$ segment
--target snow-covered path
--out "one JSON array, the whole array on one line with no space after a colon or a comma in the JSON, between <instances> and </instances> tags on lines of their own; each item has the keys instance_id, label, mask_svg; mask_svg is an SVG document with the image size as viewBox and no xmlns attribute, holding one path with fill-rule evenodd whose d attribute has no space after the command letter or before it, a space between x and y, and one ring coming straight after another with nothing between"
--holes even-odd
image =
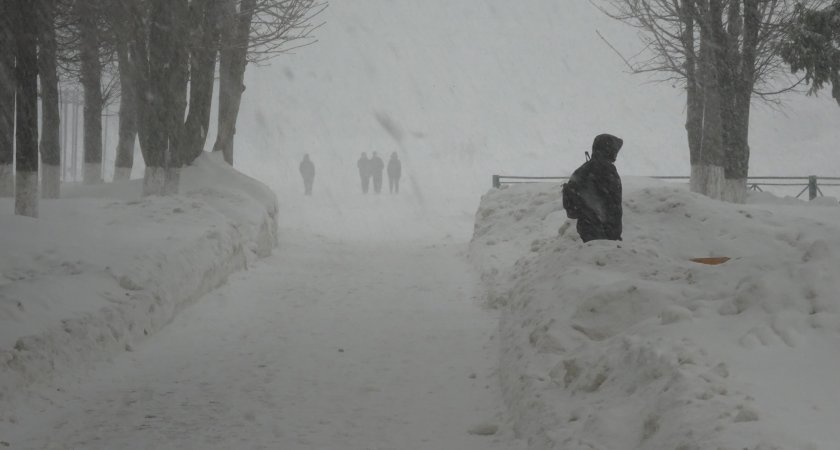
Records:
<instances>
[{"instance_id":1,"label":"snow-covered path","mask_svg":"<svg viewBox=\"0 0 840 450\"><path fill-rule=\"evenodd\" d=\"M19 413L18 424L2 435L14 448L159 449L167 448L238 449L510 449L512 444L505 431L493 436L479 436L467 432L477 425L502 425L502 408L495 375L498 353L492 336L497 325L495 314L481 309L473 296L474 281L469 264L459 256L462 245L445 245L348 242L300 233L285 237L276 255L231 278L231 282L180 314L172 324L134 349L92 369L74 381L62 380L63 392L52 394Z\"/></svg>"}]
</instances>

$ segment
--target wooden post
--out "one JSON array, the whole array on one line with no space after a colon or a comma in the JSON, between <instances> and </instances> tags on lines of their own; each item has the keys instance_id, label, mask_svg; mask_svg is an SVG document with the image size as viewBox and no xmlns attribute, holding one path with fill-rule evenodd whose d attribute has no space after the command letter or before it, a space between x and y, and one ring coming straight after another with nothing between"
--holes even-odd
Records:
<instances>
[{"instance_id":1,"label":"wooden post","mask_svg":"<svg viewBox=\"0 0 840 450\"><path fill-rule=\"evenodd\" d=\"M493 175L492 178L492 184L493 188L497 188L497 189L501 187L500 178L500 176L498 175Z\"/></svg>"},{"instance_id":2,"label":"wooden post","mask_svg":"<svg viewBox=\"0 0 840 450\"><path fill-rule=\"evenodd\" d=\"M813 200L817 197L818 193L818 177L814 175L809 176L809 183L808 187L809 193L809 200Z\"/></svg>"}]
</instances>

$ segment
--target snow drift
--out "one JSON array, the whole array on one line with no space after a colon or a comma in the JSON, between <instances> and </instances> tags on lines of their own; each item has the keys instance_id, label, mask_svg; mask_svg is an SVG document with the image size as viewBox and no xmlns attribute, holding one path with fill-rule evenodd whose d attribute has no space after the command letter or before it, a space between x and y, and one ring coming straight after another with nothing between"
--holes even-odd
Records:
<instances>
[{"instance_id":1,"label":"snow drift","mask_svg":"<svg viewBox=\"0 0 840 450\"><path fill-rule=\"evenodd\" d=\"M840 209L836 200L768 202L766 196L756 197L750 205L724 204L691 193L683 186L638 179L625 182L624 242L599 241L583 244L565 221L558 185L527 185L492 191L484 197L477 213L471 256L482 272L489 301L503 308L501 382L520 434L529 439L531 449L547 449L832 449L840 439L840 395L835 388L840 342ZM691 257L729 256L733 259L721 266L707 266L690 262Z\"/></svg>"},{"instance_id":2,"label":"snow drift","mask_svg":"<svg viewBox=\"0 0 840 450\"><path fill-rule=\"evenodd\" d=\"M107 185L71 187L63 200L42 200L40 220L12 215L11 199L0 199L0 253L4 256L0 261L0 401L9 399L12 393L60 372L116 351L131 350L133 343L163 327L187 304L224 282L229 274L245 267L252 259L270 254L277 241L277 203L274 194L260 183L233 170L215 155L204 155L182 173L180 196L140 198L142 180Z\"/></svg>"}]
</instances>

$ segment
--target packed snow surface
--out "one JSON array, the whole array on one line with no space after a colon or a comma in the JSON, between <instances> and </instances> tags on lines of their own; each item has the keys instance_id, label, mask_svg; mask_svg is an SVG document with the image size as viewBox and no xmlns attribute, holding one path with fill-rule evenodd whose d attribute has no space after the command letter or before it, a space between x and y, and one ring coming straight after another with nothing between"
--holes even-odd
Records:
<instances>
[{"instance_id":1,"label":"packed snow surface","mask_svg":"<svg viewBox=\"0 0 840 450\"><path fill-rule=\"evenodd\" d=\"M559 184L516 186L490 192L481 201L470 253L482 272L488 301L502 309L500 370L504 392L519 433L528 438L531 449L751 449L835 449L840 439L840 391L836 388L840 366L840 212L837 200L828 198L815 202L769 200L769 196L755 196L747 206L722 203L688 192L687 187L634 178L625 181L623 241L594 241L583 245L563 212ZM694 257L731 257L730 261L716 267L691 262Z\"/></svg>"},{"instance_id":2,"label":"packed snow surface","mask_svg":"<svg viewBox=\"0 0 840 450\"><path fill-rule=\"evenodd\" d=\"M452 216L422 208L412 195L363 197L351 189L336 198L322 193L304 199L301 189L280 194L279 245L273 256L248 263L248 270L231 275L228 283L184 308L166 327L109 358L75 370L65 370L49 383L31 383L27 391L0 405L0 444L16 449L191 449L408 450L415 449L506 450L523 448L513 437L498 384L498 313L483 307L474 290L477 283L466 253L472 217L460 214ZM167 206L169 199L149 199L150 205Z\"/></svg>"},{"instance_id":3,"label":"packed snow surface","mask_svg":"<svg viewBox=\"0 0 840 450\"><path fill-rule=\"evenodd\" d=\"M120 352L164 326L183 308L225 281L227 276L260 256L268 256L277 242L277 201L275 195L260 183L233 170L216 155L205 155L182 173L181 196L141 198L141 180L107 185L65 188L66 199L42 201L40 219L13 216L12 199L0 199L0 385L0 401L31 384L116 351ZM8 410L0 408L0 420L7 419Z\"/></svg>"}]
</instances>

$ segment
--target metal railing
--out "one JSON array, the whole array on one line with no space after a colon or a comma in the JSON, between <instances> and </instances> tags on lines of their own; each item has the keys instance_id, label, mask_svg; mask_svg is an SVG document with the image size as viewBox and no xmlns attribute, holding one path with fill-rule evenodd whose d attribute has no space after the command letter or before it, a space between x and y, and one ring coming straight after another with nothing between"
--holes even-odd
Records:
<instances>
[{"instance_id":1,"label":"metal railing","mask_svg":"<svg viewBox=\"0 0 840 450\"><path fill-rule=\"evenodd\" d=\"M810 201L820 196L824 196L821 187L840 187L840 177L821 177L813 175L810 176L789 177L779 176L763 176L747 177L748 190L763 192L762 186L804 187L795 198L799 198L808 191ZM568 180L569 177L545 176L540 177L524 176L492 175L492 184L494 188L500 188L504 185L514 184L544 182L556 182ZM651 176L646 178L677 181L689 181L691 177L683 176Z\"/></svg>"}]
</instances>

